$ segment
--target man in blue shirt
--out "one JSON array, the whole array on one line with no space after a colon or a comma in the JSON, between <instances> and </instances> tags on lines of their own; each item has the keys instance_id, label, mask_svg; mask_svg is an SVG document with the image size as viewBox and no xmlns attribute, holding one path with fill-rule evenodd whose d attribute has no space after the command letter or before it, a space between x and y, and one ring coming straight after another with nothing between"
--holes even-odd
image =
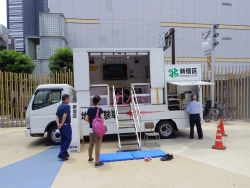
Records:
<instances>
[{"instance_id":1,"label":"man in blue shirt","mask_svg":"<svg viewBox=\"0 0 250 188\"><path fill-rule=\"evenodd\" d=\"M192 102L190 102L185 110L187 112L190 114L190 133L189 138L190 140L194 140L194 125L196 124L197 131L198 135L198 138L202 140L203 138L203 134L201 126L200 109L200 103L195 99L197 99L196 95L192 94L194 95L191 96Z\"/></svg>"},{"instance_id":2,"label":"man in blue shirt","mask_svg":"<svg viewBox=\"0 0 250 188\"><path fill-rule=\"evenodd\" d=\"M70 106L68 105L70 101L69 95L68 94L64 94L62 97L62 103L58 108L56 114L56 122L61 135L61 139L60 146L61 144L60 152L58 156L58 158L62 159L63 161L68 160L69 155L67 151L70 145L72 138L72 131L70 123L71 123L70 108Z\"/></svg>"}]
</instances>

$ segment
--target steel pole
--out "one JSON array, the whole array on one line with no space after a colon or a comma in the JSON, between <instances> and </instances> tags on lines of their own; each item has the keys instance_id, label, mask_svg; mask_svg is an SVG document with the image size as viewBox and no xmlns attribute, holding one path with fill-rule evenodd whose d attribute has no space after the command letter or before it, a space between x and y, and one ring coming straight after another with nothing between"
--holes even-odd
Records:
<instances>
[{"instance_id":1,"label":"steel pole","mask_svg":"<svg viewBox=\"0 0 250 188\"><path fill-rule=\"evenodd\" d=\"M214 40L213 36L214 36L213 28L213 24L210 29L211 29L210 35L211 37L210 47L211 49L211 77L210 81L211 80L210 82L214 83L214 50L213 46ZM211 92L212 107L214 107L214 101L215 103L214 98L214 85L212 85Z\"/></svg>"},{"instance_id":2,"label":"steel pole","mask_svg":"<svg viewBox=\"0 0 250 188\"><path fill-rule=\"evenodd\" d=\"M172 39L172 63L174 66L175 62L175 30L176 29L172 28L172 37L171 35Z\"/></svg>"}]
</instances>

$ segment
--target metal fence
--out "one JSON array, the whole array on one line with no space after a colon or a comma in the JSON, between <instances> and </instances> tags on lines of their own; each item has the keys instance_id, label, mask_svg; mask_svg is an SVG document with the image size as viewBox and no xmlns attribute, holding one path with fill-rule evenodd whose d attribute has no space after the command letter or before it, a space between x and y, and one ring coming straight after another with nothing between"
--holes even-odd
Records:
<instances>
[{"instance_id":1,"label":"metal fence","mask_svg":"<svg viewBox=\"0 0 250 188\"><path fill-rule=\"evenodd\" d=\"M0 70L0 127L20 127L25 126L25 113L24 106L27 106L32 95L37 86L41 84L68 84L73 86L73 76L72 72L48 73L50 74L25 74L17 73L1 72Z\"/></svg>"}]
</instances>

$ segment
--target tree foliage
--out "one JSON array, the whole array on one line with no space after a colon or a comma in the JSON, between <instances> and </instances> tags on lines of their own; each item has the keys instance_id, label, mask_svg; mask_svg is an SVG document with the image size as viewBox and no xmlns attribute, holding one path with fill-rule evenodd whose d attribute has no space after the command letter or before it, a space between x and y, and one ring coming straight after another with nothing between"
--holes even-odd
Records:
<instances>
[{"instance_id":1,"label":"tree foliage","mask_svg":"<svg viewBox=\"0 0 250 188\"><path fill-rule=\"evenodd\" d=\"M50 56L49 61L49 62L48 66L51 72L56 73L54 72L65 71L65 69L68 73L68 71L73 69L73 51L69 48L61 49L63 48L58 48L52 56Z\"/></svg>"},{"instance_id":2,"label":"tree foliage","mask_svg":"<svg viewBox=\"0 0 250 188\"><path fill-rule=\"evenodd\" d=\"M8 50L10 51L2 50L4 51L0 51L0 70L3 71L17 73L33 73L34 69L35 69L36 65L31 59L28 55L25 55L20 52L12 51L14 50Z\"/></svg>"}]
</instances>

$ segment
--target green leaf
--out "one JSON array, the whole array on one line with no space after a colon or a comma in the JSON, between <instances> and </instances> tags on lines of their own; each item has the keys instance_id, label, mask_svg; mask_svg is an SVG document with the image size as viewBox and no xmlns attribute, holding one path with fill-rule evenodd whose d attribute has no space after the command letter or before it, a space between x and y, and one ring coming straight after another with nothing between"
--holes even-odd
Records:
<instances>
[{"instance_id":1,"label":"green leaf","mask_svg":"<svg viewBox=\"0 0 250 188\"><path fill-rule=\"evenodd\" d=\"M54 53L49 59L49 63L48 66L51 72L55 73L56 72L64 71L68 72L69 70L73 70L73 51L69 48L61 49L63 48L58 48Z\"/></svg>"},{"instance_id":2,"label":"green leaf","mask_svg":"<svg viewBox=\"0 0 250 188\"><path fill-rule=\"evenodd\" d=\"M12 51L14 50L8 50L10 51L2 50L4 51L0 51L0 70L3 71L17 73L33 73L34 69L35 69L36 65L31 59L30 57L20 52Z\"/></svg>"}]
</instances>

